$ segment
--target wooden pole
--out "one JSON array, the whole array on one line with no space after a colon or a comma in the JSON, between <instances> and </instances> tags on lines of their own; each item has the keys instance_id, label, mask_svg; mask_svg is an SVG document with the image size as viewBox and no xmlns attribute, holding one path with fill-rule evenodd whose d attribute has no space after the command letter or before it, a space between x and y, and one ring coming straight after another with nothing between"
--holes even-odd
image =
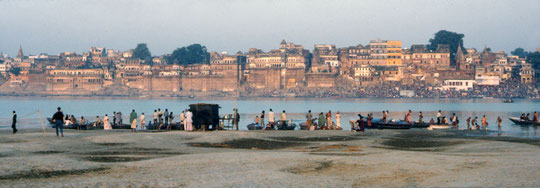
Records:
<instances>
[{"instance_id":1,"label":"wooden pole","mask_svg":"<svg viewBox=\"0 0 540 188\"><path fill-rule=\"evenodd\" d=\"M237 114L236 102L236 98L233 102L234 102L234 107L233 111L234 115L233 116L234 118L233 123L237 131L238 131L238 127L237 118L236 114Z\"/></svg>"},{"instance_id":2,"label":"wooden pole","mask_svg":"<svg viewBox=\"0 0 540 188\"><path fill-rule=\"evenodd\" d=\"M38 113L40 117L41 122L44 135L45 137L46 135L45 128L41 114L39 110L38 109Z\"/></svg>"}]
</instances>

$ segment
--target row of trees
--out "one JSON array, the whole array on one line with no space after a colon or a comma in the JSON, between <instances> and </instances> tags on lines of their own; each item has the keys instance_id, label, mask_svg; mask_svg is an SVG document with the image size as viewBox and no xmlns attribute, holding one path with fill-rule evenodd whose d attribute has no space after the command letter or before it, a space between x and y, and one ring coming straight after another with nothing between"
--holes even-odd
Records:
<instances>
[{"instance_id":1,"label":"row of trees","mask_svg":"<svg viewBox=\"0 0 540 188\"><path fill-rule=\"evenodd\" d=\"M187 65L192 64L205 64L209 63L210 55L205 46L198 44L194 44L190 45L175 49L171 54L165 56L168 63L171 64ZM133 52L133 57L144 60L147 62L152 63L151 59L152 57L146 43L141 43L136 46Z\"/></svg>"}]
</instances>

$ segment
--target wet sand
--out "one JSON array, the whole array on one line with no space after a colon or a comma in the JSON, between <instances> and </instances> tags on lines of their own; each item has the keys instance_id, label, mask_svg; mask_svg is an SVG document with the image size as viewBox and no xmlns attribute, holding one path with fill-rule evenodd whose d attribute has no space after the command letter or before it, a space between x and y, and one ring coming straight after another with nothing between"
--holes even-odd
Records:
<instances>
[{"instance_id":1,"label":"wet sand","mask_svg":"<svg viewBox=\"0 0 540 188\"><path fill-rule=\"evenodd\" d=\"M344 131L267 131L171 132L142 132L132 133L127 130L104 131L100 130L84 131L66 130L64 138L56 138L53 129L48 129L46 138L39 129L29 129L12 136L9 131L0 131L0 187L371 187L375 186L386 187L540 187L540 139L486 136L481 131L370 130L364 133Z\"/></svg>"}]
</instances>

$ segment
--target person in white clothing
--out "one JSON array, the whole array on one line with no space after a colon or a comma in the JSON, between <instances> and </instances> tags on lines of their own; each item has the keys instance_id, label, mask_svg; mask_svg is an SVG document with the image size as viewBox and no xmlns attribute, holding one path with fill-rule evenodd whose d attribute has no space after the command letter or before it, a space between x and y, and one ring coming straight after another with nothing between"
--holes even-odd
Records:
<instances>
[{"instance_id":1,"label":"person in white clothing","mask_svg":"<svg viewBox=\"0 0 540 188\"><path fill-rule=\"evenodd\" d=\"M145 124L145 116L143 112L142 115L141 113L139 120L140 118L140 126L141 124L140 129L143 130L144 130Z\"/></svg>"},{"instance_id":2,"label":"person in white clothing","mask_svg":"<svg viewBox=\"0 0 540 188\"><path fill-rule=\"evenodd\" d=\"M181 127L182 125L185 131L186 130L187 130L185 122L185 111L182 111L182 112L179 117Z\"/></svg>"},{"instance_id":3,"label":"person in white clothing","mask_svg":"<svg viewBox=\"0 0 540 188\"><path fill-rule=\"evenodd\" d=\"M271 108L268 113L268 121L271 128L272 129L274 129L275 123L275 115L273 111L272 110Z\"/></svg>"},{"instance_id":4,"label":"person in white clothing","mask_svg":"<svg viewBox=\"0 0 540 188\"><path fill-rule=\"evenodd\" d=\"M109 121L109 118L107 114L106 114L103 119L104 125L104 130L112 130L112 127Z\"/></svg>"},{"instance_id":5,"label":"person in white clothing","mask_svg":"<svg viewBox=\"0 0 540 188\"><path fill-rule=\"evenodd\" d=\"M193 130L192 123L193 119L192 121L193 114L191 113L193 112L187 111L185 114L186 129L187 131L191 131Z\"/></svg>"}]
</instances>

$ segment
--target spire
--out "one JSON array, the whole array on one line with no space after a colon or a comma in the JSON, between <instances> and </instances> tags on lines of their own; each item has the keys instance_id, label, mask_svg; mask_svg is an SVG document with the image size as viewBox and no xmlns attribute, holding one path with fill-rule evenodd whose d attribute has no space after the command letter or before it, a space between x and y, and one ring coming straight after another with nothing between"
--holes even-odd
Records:
<instances>
[{"instance_id":1,"label":"spire","mask_svg":"<svg viewBox=\"0 0 540 188\"><path fill-rule=\"evenodd\" d=\"M24 57L24 55L22 50L22 46L21 44L18 52L17 58L19 58L23 59Z\"/></svg>"}]
</instances>

